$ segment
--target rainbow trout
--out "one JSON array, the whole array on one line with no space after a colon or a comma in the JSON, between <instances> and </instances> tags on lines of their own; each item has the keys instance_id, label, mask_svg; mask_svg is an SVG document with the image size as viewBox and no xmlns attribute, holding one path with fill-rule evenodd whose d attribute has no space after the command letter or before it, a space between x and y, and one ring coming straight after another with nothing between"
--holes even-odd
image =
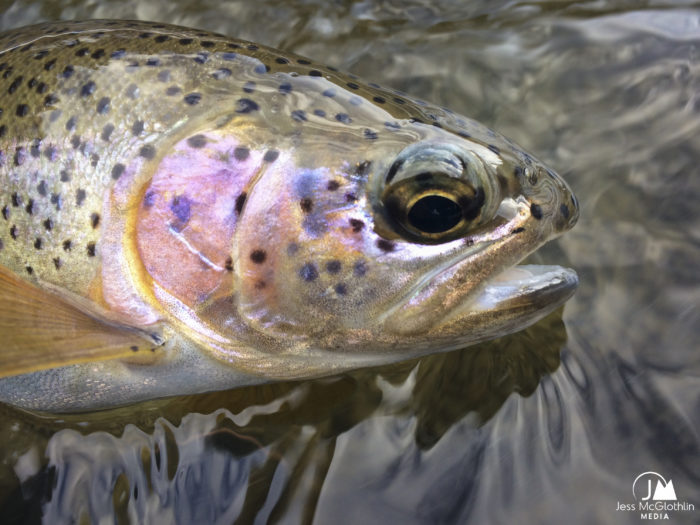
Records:
<instances>
[{"instance_id":1,"label":"rainbow trout","mask_svg":"<svg viewBox=\"0 0 700 525\"><path fill-rule=\"evenodd\" d=\"M574 271L556 266L514 266L545 242L573 227L578 215L576 200L564 180L509 140L474 121L295 55L215 34L163 24L121 21L43 23L0 35L0 336L0 400L28 409L62 411L94 409L170 395L195 393L269 381L316 377L457 348L522 329L564 303L578 284Z\"/></svg>"}]
</instances>

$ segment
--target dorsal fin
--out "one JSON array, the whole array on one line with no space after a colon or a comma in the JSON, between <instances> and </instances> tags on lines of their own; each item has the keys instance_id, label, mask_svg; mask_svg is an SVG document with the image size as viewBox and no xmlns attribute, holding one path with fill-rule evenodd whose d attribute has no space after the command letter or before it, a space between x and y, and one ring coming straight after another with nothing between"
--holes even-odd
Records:
<instances>
[{"instance_id":1,"label":"dorsal fin","mask_svg":"<svg viewBox=\"0 0 700 525\"><path fill-rule=\"evenodd\" d=\"M104 322L85 313L59 297L21 279L8 269L0 265L0 377L4 377L73 364L121 358L142 362L141 356L148 356L145 361L153 361L156 353L153 349L158 345L136 331Z\"/></svg>"}]
</instances>

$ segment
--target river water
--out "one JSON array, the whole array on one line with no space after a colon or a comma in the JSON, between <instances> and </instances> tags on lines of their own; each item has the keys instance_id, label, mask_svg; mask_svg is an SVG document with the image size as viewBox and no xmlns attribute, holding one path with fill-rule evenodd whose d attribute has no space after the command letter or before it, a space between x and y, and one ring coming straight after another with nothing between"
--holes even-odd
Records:
<instances>
[{"instance_id":1,"label":"river water","mask_svg":"<svg viewBox=\"0 0 700 525\"><path fill-rule=\"evenodd\" d=\"M648 473L632 493L635 478L650 470L673 482L678 506L695 510L654 510L671 523L700 523L700 50L700 9L682 1L383 1L242 1L58 2L46 1L2 2L0 30L45 20L84 18L137 18L199 27L293 51L471 116L514 140L567 178L582 206L577 228L538 252L532 260L574 267L582 280L577 294L558 312L522 333L460 351L322 380L278 384L154 402L101 413L62 418L37 416L0 406L0 513L3 523L283 523L436 523L635 524L645 522L638 507L646 493ZM634 511L617 510L623 505L636 505Z\"/></svg>"}]
</instances>

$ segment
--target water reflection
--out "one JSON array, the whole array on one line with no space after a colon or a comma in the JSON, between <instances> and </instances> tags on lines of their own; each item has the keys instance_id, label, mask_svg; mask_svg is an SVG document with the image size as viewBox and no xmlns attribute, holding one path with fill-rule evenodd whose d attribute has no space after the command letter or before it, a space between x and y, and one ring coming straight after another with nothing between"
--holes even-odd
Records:
<instances>
[{"instance_id":1,"label":"water reflection","mask_svg":"<svg viewBox=\"0 0 700 525\"><path fill-rule=\"evenodd\" d=\"M19 455L35 458L14 464L24 509L43 507L43 520L48 523L76 522L87 517L94 523L114 519L134 522L221 523L286 520L309 522L314 515L333 464L346 462L355 453L346 442L347 434L382 431L381 439L353 438L362 448L363 462L380 460L370 471L385 483L397 483L397 466L384 465L382 459L410 452L419 460L457 425L477 434L481 425L493 416L511 394L532 395L542 378L558 368L560 350L567 340L560 311L522 333L464 350L377 370L364 370L346 376L315 381L274 385L147 403L140 406L86 415L37 419L27 415L24 424L58 430L49 437L36 435L37 443ZM561 441L563 430L560 420L552 426L553 442ZM4 512L16 511L17 498L6 500ZM47 461L39 460L43 448ZM139 413L140 424L133 423ZM342 477L350 473L343 467Z\"/></svg>"}]
</instances>

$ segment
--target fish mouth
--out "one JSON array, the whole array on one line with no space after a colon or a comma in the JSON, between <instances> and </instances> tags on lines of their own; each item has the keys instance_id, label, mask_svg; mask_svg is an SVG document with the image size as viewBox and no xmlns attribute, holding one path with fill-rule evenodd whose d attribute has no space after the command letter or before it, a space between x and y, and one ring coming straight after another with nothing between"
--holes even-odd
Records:
<instances>
[{"instance_id":1,"label":"fish mouth","mask_svg":"<svg viewBox=\"0 0 700 525\"><path fill-rule=\"evenodd\" d=\"M546 313L558 307L571 297L577 288L579 280L575 270L556 265L531 265L527 264L510 267L487 281L481 292L464 306L476 312L492 311L517 308L535 309L539 311L546 309Z\"/></svg>"}]
</instances>

